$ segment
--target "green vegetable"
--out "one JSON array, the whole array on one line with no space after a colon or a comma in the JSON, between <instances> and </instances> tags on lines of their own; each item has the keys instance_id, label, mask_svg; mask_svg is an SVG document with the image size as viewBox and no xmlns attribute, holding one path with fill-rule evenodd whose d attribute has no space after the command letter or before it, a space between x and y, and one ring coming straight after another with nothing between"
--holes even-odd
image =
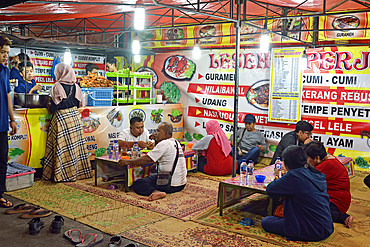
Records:
<instances>
[{"instance_id":1,"label":"green vegetable","mask_svg":"<svg viewBox=\"0 0 370 247\"><path fill-rule=\"evenodd\" d=\"M174 103L178 103L179 100L181 96L181 93L177 86L172 82L164 82L160 87L160 88L164 93L165 96L169 98L169 101Z\"/></svg>"},{"instance_id":2,"label":"green vegetable","mask_svg":"<svg viewBox=\"0 0 370 247\"><path fill-rule=\"evenodd\" d=\"M152 110L150 118L152 121L158 124L162 121L161 115L162 116L163 109L159 108L158 110Z\"/></svg>"},{"instance_id":3,"label":"green vegetable","mask_svg":"<svg viewBox=\"0 0 370 247\"><path fill-rule=\"evenodd\" d=\"M359 156L355 159L355 161L356 165L362 168L369 168L370 166L368 163L363 157Z\"/></svg>"},{"instance_id":4,"label":"green vegetable","mask_svg":"<svg viewBox=\"0 0 370 247\"><path fill-rule=\"evenodd\" d=\"M273 152L275 152L277 147L276 145L270 145L269 147L269 151L270 150Z\"/></svg>"},{"instance_id":5,"label":"green vegetable","mask_svg":"<svg viewBox=\"0 0 370 247\"><path fill-rule=\"evenodd\" d=\"M195 69L195 65L192 61L188 60L189 64L190 62L190 66L189 70L185 73L185 75L187 78L191 78L193 74Z\"/></svg>"},{"instance_id":6,"label":"green vegetable","mask_svg":"<svg viewBox=\"0 0 370 247\"><path fill-rule=\"evenodd\" d=\"M194 139L199 140L201 140L204 136L202 134L198 134L194 133L193 135Z\"/></svg>"},{"instance_id":7,"label":"green vegetable","mask_svg":"<svg viewBox=\"0 0 370 247\"><path fill-rule=\"evenodd\" d=\"M100 148L96 150L95 149L95 153L94 151L96 157L100 157L104 155L107 150L106 148Z\"/></svg>"},{"instance_id":8,"label":"green vegetable","mask_svg":"<svg viewBox=\"0 0 370 247\"><path fill-rule=\"evenodd\" d=\"M260 152L264 154L270 153L269 152L269 150L265 150L265 151Z\"/></svg>"},{"instance_id":9,"label":"green vegetable","mask_svg":"<svg viewBox=\"0 0 370 247\"><path fill-rule=\"evenodd\" d=\"M171 115L174 117L178 117L177 116L181 115L181 111L177 110L178 109L174 109L171 111Z\"/></svg>"},{"instance_id":10,"label":"green vegetable","mask_svg":"<svg viewBox=\"0 0 370 247\"><path fill-rule=\"evenodd\" d=\"M187 141L193 141L193 139L190 133L187 131L184 136Z\"/></svg>"}]
</instances>

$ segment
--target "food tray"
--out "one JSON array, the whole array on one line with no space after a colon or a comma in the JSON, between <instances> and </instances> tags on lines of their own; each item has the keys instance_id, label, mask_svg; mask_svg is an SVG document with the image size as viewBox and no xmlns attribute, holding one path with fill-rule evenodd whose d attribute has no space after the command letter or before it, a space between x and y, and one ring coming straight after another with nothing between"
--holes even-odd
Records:
<instances>
[{"instance_id":1,"label":"food tray","mask_svg":"<svg viewBox=\"0 0 370 247\"><path fill-rule=\"evenodd\" d=\"M81 88L82 92L85 92L89 94L87 104L85 105L90 106L112 106L113 94L113 88Z\"/></svg>"}]
</instances>

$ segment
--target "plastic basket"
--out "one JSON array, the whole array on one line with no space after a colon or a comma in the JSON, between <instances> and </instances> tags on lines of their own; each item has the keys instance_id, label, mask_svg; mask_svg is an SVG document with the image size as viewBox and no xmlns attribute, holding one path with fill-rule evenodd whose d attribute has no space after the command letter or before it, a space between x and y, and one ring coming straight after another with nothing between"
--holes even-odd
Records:
<instances>
[{"instance_id":1,"label":"plastic basket","mask_svg":"<svg viewBox=\"0 0 370 247\"><path fill-rule=\"evenodd\" d=\"M85 92L89 94L87 104L85 105L90 106L112 106L113 94L113 88L81 88L82 92Z\"/></svg>"}]
</instances>

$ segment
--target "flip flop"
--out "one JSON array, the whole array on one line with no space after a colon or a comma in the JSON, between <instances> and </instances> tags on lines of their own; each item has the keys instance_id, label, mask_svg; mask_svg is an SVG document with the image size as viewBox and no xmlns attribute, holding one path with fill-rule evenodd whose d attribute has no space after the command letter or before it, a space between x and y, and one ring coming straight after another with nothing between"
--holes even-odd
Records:
<instances>
[{"instance_id":1,"label":"flip flop","mask_svg":"<svg viewBox=\"0 0 370 247\"><path fill-rule=\"evenodd\" d=\"M31 211L27 213L23 214L20 215L20 218L28 218L45 217L51 215L52 212L48 210L40 208L41 207L38 207L36 208Z\"/></svg>"},{"instance_id":2,"label":"flip flop","mask_svg":"<svg viewBox=\"0 0 370 247\"><path fill-rule=\"evenodd\" d=\"M116 247L120 245L122 240L122 239L120 235L116 235L114 236L110 239L110 243L109 241L108 247Z\"/></svg>"},{"instance_id":3,"label":"flip flop","mask_svg":"<svg viewBox=\"0 0 370 247\"><path fill-rule=\"evenodd\" d=\"M81 242L82 243L77 244L76 247L90 247L102 242L103 240L103 235L99 234L97 234L89 233L84 236Z\"/></svg>"},{"instance_id":4,"label":"flip flop","mask_svg":"<svg viewBox=\"0 0 370 247\"><path fill-rule=\"evenodd\" d=\"M32 210L36 208L35 207L28 204L20 204L11 209L8 209L4 212L7 214L11 214L24 213L32 211Z\"/></svg>"},{"instance_id":5,"label":"flip flop","mask_svg":"<svg viewBox=\"0 0 370 247\"><path fill-rule=\"evenodd\" d=\"M66 238L75 245L81 243L82 239L82 234L80 230L76 229L71 229L69 230L64 233L64 237Z\"/></svg>"},{"instance_id":6,"label":"flip flop","mask_svg":"<svg viewBox=\"0 0 370 247\"><path fill-rule=\"evenodd\" d=\"M11 202L4 198L0 198L0 203L0 207L7 208L13 207L13 204ZM1 199L4 199L4 201L2 200ZM10 202L10 206L9 204Z\"/></svg>"}]
</instances>

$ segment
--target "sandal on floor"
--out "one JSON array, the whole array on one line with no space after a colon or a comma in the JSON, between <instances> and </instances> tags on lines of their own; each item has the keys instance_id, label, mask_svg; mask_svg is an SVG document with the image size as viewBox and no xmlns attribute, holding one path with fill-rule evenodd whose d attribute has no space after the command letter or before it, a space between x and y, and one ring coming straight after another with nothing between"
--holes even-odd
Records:
<instances>
[{"instance_id":1,"label":"sandal on floor","mask_svg":"<svg viewBox=\"0 0 370 247\"><path fill-rule=\"evenodd\" d=\"M11 202L4 198L0 198L0 207L7 208L13 207L13 204Z\"/></svg>"},{"instance_id":2,"label":"sandal on floor","mask_svg":"<svg viewBox=\"0 0 370 247\"><path fill-rule=\"evenodd\" d=\"M116 247L120 245L122 240L122 239L120 235L116 235L114 236L110 239L110 243L109 241L108 247Z\"/></svg>"},{"instance_id":3,"label":"sandal on floor","mask_svg":"<svg viewBox=\"0 0 370 247\"><path fill-rule=\"evenodd\" d=\"M20 204L11 209L7 209L5 212L6 214L10 214L25 213L32 211L32 210L36 208L35 207L28 204Z\"/></svg>"},{"instance_id":4,"label":"sandal on floor","mask_svg":"<svg viewBox=\"0 0 370 247\"><path fill-rule=\"evenodd\" d=\"M48 210L40 208L41 207L38 207L29 212L24 214L22 214L18 217L23 218L28 218L45 217L51 215L52 212Z\"/></svg>"},{"instance_id":5,"label":"sandal on floor","mask_svg":"<svg viewBox=\"0 0 370 247\"><path fill-rule=\"evenodd\" d=\"M103 235L99 234L97 234L89 233L84 236L80 244L77 244L76 247L90 247L102 242L103 240Z\"/></svg>"},{"instance_id":6,"label":"sandal on floor","mask_svg":"<svg viewBox=\"0 0 370 247\"><path fill-rule=\"evenodd\" d=\"M69 230L64 233L64 237L66 238L75 245L81 243L82 239L82 234L80 230L76 229L71 229Z\"/></svg>"}]
</instances>

